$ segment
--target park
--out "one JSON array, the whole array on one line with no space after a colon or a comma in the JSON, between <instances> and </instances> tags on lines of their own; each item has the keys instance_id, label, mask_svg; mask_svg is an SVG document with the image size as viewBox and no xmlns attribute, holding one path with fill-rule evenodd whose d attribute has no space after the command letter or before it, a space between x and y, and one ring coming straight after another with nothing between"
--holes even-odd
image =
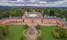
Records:
<instances>
[{"instance_id":1,"label":"park","mask_svg":"<svg viewBox=\"0 0 67 40\"><path fill-rule=\"evenodd\" d=\"M24 15L23 13L21 17L21 14L23 11L19 10L18 9L19 13L18 11L19 14L13 14L13 11L10 11L10 15L5 15L5 16L3 15L4 18L0 18L0 40L62 40L60 39L65 40L67 39L67 24L66 26L67 22L66 20L62 20L62 18L56 17L53 10L50 10L50 15L44 14L43 16L42 12L35 12L36 8L35 11L33 8L32 12L28 12L31 10L24 11L24 12ZM7 16L10 16L6 18L5 17ZM16 10L15 13L17 12ZM0 16L2 17L1 14ZM20 16L19 17L19 15L20 15Z\"/></svg>"}]
</instances>

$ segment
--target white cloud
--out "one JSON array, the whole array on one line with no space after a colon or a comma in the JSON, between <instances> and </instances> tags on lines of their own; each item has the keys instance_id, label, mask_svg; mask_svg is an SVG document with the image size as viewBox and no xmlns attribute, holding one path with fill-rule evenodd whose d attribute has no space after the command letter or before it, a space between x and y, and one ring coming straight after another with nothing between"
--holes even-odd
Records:
<instances>
[{"instance_id":1,"label":"white cloud","mask_svg":"<svg viewBox=\"0 0 67 40\"><path fill-rule=\"evenodd\" d=\"M60 6L67 7L67 0L64 0L60 1L50 2L42 1L38 1L43 4L32 4L34 5L30 4L25 5L26 6L30 5L28 6L34 6L32 5L37 6L44 6L48 7L46 6L53 7L51 6L56 7L60 7L58 6L62 7ZM16 4L8 3L8 0L4 0L0 0L1 1L0 4L0 5L7 6L5 5L14 6L22 6L23 5L24 6L24 4ZM22 0L17 0L20 2ZM33 0L33 1L34 1L35 0Z\"/></svg>"}]
</instances>

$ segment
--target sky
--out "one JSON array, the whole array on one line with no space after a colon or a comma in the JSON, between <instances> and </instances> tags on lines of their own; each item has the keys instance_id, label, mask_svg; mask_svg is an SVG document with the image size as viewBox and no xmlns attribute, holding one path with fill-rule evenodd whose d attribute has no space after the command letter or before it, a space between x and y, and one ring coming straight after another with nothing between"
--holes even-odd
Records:
<instances>
[{"instance_id":1,"label":"sky","mask_svg":"<svg viewBox=\"0 0 67 40\"><path fill-rule=\"evenodd\" d=\"M64 1L62 0L35 0L36 1L46 1L50 2L59 1ZM0 0L1 1L17 1L15 0ZM25 1L29 1L30 0L25 0ZM20 0L22 1L24 0ZM31 0L32 2L33 0Z\"/></svg>"},{"instance_id":2,"label":"sky","mask_svg":"<svg viewBox=\"0 0 67 40\"><path fill-rule=\"evenodd\" d=\"M26 6L30 5L31 6L41 6L52 7L52 6L55 7L59 7L64 6L62 7L67 7L67 0L0 0L0 5L5 6L9 5L10 6L21 6L25 4L27 4L27 5L24 6ZM37 4L33 5L35 4L31 5L33 4L28 4L27 2L27 1L31 1L32 3L36 3L34 2L38 3L38 2L42 4ZM23 2L24 4L22 4ZM10 1L10 2L9 3L9 1ZM17 3L17 4L16 5L16 3Z\"/></svg>"}]
</instances>

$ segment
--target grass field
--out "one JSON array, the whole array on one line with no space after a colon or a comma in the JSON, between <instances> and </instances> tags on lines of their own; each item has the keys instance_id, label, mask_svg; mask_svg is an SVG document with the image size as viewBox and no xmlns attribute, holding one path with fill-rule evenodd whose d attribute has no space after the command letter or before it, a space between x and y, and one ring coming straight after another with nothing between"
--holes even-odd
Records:
<instances>
[{"instance_id":1,"label":"grass field","mask_svg":"<svg viewBox=\"0 0 67 40\"><path fill-rule=\"evenodd\" d=\"M9 29L8 40L20 40L22 36L22 40L25 40L24 33L23 35L24 27L25 26L10 26Z\"/></svg>"},{"instance_id":2,"label":"grass field","mask_svg":"<svg viewBox=\"0 0 67 40\"><path fill-rule=\"evenodd\" d=\"M24 30L24 26L12 26L12 24L9 28L8 40L21 40L21 36L22 38L22 40L26 40L26 39L23 33L25 29ZM40 40L59 40L55 38L52 36L52 31L53 31L55 27L54 26L50 27L41 26L40 29L41 33L41 37L42 39Z\"/></svg>"},{"instance_id":3,"label":"grass field","mask_svg":"<svg viewBox=\"0 0 67 40\"><path fill-rule=\"evenodd\" d=\"M52 31L53 31L55 27L53 26L54 27L49 27L41 26L40 29L42 33L41 36L42 40L57 40L59 39L55 39L52 35Z\"/></svg>"}]
</instances>

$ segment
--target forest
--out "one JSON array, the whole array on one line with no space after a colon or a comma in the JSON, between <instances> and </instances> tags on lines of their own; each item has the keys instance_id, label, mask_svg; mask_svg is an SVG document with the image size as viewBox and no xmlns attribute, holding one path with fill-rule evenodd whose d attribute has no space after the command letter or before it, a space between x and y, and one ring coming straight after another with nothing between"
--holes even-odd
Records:
<instances>
[{"instance_id":1,"label":"forest","mask_svg":"<svg viewBox=\"0 0 67 40\"><path fill-rule=\"evenodd\" d=\"M24 7L26 8L20 7L13 7L7 8L9 7L5 8L0 8L0 19L10 17L8 16L13 16L11 17L16 16L24 16L22 15L26 12L24 11L31 12L38 12L42 13L43 17L45 15L50 16L50 10L53 10L54 12L54 16L62 18L65 18L67 21L67 9L61 8L28 8Z\"/></svg>"}]
</instances>

